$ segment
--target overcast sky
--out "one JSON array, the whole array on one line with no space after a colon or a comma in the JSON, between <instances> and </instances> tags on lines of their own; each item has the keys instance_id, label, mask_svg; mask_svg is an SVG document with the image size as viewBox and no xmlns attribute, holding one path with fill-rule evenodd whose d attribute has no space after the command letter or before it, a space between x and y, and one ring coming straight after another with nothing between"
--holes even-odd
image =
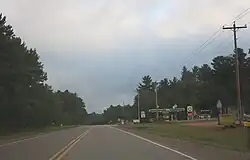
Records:
<instances>
[{"instance_id":1,"label":"overcast sky","mask_svg":"<svg viewBox=\"0 0 250 160\"><path fill-rule=\"evenodd\" d=\"M132 0L13 0L1 0L0 11L7 17L8 23L12 25L15 30L16 35L19 36L27 43L28 47L36 48L41 57L41 60L44 64L44 69L48 74L48 82L55 90L59 89L63 90L67 89L72 92L77 92L85 101L89 112L95 111L100 112L111 104L132 103L136 86L143 76L148 74L152 76L154 80L159 80L165 77L170 78L180 75L180 71L183 65L190 67L204 63L209 63L214 56L219 55L226 55L232 52L232 32L228 31L219 31L219 36L201 52L194 51L215 32L219 28L226 24L230 25L233 19L245 10L250 7L250 0L244 0ZM250 45L250 29L246 29L239 32L239 46L245 49ZM250 23L250 13L236 22L240 24Z\"/></svg>"}]
</instances>

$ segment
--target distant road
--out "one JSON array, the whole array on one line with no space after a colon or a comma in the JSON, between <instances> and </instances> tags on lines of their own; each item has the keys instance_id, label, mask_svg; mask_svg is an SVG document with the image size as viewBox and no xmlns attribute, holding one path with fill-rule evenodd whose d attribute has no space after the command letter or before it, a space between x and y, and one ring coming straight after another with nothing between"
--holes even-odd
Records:
<instances>
[{"instance_id":1,"label":"distant road","mask_svg":"<svg viewBox=\"0 0 250 160\"><path fill-rule=\"evenodd\" d=\"M185 154L177 152L165 147L155 143L139 137L134 136L114 128L107 126L94 126L90 127L81 127L64 130L50 133L33 139L21 141L22 142L0 145L0 159L3 160L75 160L127 160L129 159L134 160L164 160L168 159L173 160L196 160L195 158L189 157Z\"/></svg>"}]
</instances>

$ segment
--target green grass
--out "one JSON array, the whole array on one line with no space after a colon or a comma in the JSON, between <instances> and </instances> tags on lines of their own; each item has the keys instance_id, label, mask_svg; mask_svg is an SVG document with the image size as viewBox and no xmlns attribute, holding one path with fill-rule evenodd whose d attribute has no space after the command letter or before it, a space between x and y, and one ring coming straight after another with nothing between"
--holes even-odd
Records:
<instances>
[{"instance_id":1,"label":"green grass","mask_svg":"<svg viewBox=\"0 0 250 160\"><path fill-rule=\"evenodd\" d=\"M154 124L183 124L197 122L201 123L204 122L217 122L217 119L213 119L215 118L208 120L205 119L203 120L198 119L200 120L189 120L175 121L176 120L172 121L166 121L154 122Z\"/></svg>"},{"instance_id":2,"label":"green grass","mask_svg":"<svg viewBox=\"0 0 250 160\"><path fill-rule=\"evenodd\" d=\"M58 126L50 126L42 128L35 128L37 129L27 128L23 129L18 132L2 131L0 131L0 140L7 140L16 139L20 139L31 136L39 134L49 133L49 132L62 130L63 129L67 129L75 127L77 127L72 125L73 126L62 126L64 127Z\"/></svg>"},{"instance_id":3,"label":"green grass","mask_svg":"<svg viewBox=\"0 0 250 160\"><path fill-rule=\"evenodd\" d=\"M230 128L223 130L222 129L215 126L211 127L206 127L190 126L178 124L140 124L136 125L132 125L126 126L126 128L139 130L142 131L154 134L165 137L177 138L179 139L191 141L215 146L219 146L224 148L228 148L238 150L246 150L247 148L247 136L245 128L242 127L238 128Z\"/></svg>"}]
</instances>

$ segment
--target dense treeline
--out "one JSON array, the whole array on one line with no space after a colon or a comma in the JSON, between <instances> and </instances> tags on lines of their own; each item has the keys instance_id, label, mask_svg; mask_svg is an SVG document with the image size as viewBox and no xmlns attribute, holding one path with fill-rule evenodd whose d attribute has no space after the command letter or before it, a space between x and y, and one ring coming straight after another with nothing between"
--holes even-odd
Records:
<instances>
[{"instance_id":1,"label":"dense treeline","mask_svg":"<svg viewBox=\"0 0 250 160\"><path fill-rule=\"evenodd\" d=\"M176 104L180 107L185 107L188 105L192 105L196 110L205 109L209 109L215 111L212 113L216 113L216 104L217 100L221 100L224 106L229 107L236 107L236 91L235 68L235 55L229 55L227 56L218 56L213 59L211 65L205 64L201 66L195 66L189 70L184 66L181 72L181 75L179 79L175 77L170 80L166 78L160 81L159 80L158 93L158 103L161 108L169 108ZM241 87L242 99L242 103L247 113L249 110L250 101L248 97L250 90L250 59L247 55L242 49L238 49L239 53L240 69ZM150 76L144 76L142 82L138 86L137 90L140 95L140 102L142 109L146 110L146 111L150 108L155 108L155 95L154 90L156 85L155 84ZM135 104L137 104L137 98L135 98Z\"/></svg>"},{"instance_id":2,"label":"dense treeline","mask_svg":"<svg viewBox=\"0 0 250 160\"><path fill-rule=\"evenodd\" d=\"M204 64L200 66L195 66L190 69L184 66L181 72L180 78L174 77L171 79L165 78L157 82L152 80L151 75L144 76L136 89L139 96L140 109L146 112L152 108L156 108L156 101L155 90L157 85L158 95L158 105L162 108L169 108L176 104L180 107L186 107L187 105L191 105L198 111L201 109L207 109L212 110L214 115L216 114L216 101L220 99L224 107L228 107L235 108L237 103L236 94L235 58L235 54L231 54L227 56L218 56L214 58L210 64ZM238 50L239 54L240 70L241 90L242 104L246 113L250 112L250 58L240 47ZM109 120L113 120L125 115L125 119L130 119L130 117L136 118L137 114L138 94L134 98L134 104L131 106L111 106L104 111L104 117ZM126 114L121 114L124 109Z\"/></svg>"},{"instance_id":3,"label":"dense treeline","mask_svg":"<svg viewBox=\"0 0 250 160\"><path fill-rule=\"evenodd\" d=\"M12 26L6 24L6 18L0 13L0 130L18 130L26 127L29 128L42 127L53 124L82 124L87 114L83 100L75 93L71 93L67 90L63 92L61 91L54 92L51 86L46 84L47 76L43 69L43 65L39 60L39 56L36 50L28 48L22 40L14 34Z\"/></svg>"},{"instance_id":4,"label":"dense treeline","mask_svg":"<svg viewBox=\"0 0 250 160\"><path fill-rule=\"evenodd\" d=\"M103 114L93 112L89 114L88 115L86 118L86 124L91 125L99 125L106 124L109 122L107 121L106 121L103 115Z\"/></svg>"},{"instance_id":5,"label":"dense treeline","mask_svg":"<svg viewBox=\"0 0 250 160\"><path fill-rule=\"evenodd\" d=\"M105 110L104 111L103 116L106 122L117 122L117 119L122 119L131 120L137 117L137 108L133 106L128 105L120 106L122 105L117 105L115 106L111 105L110 107Z\"/></svg>"}]
</instances>

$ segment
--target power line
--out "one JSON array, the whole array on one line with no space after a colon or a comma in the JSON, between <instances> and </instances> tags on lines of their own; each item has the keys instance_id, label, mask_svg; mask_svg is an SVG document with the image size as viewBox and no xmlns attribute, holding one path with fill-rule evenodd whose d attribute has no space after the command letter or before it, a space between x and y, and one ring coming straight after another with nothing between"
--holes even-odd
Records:
<instances>
[{"instance_id":1,"label":"power line","mask_svg":"<svg viewBox=\"0 0 250 160\"><path fill-rule=\"evenodd\" d=\"M221 27L215 31L207 40L198 47L192 52L194 54L190 57L188 58L191 58L197 54L201 53L204 49L208 46L219 37L222 35L220 34L224 32ZM233 21L239 20L246 16L246 15L250 13L250 8L248 8L246 9L235 17L234 17ZM223 41L216 47L214 48L218 48L224 41ZM231 25L233 24L232 22Z\"/></svg>"},{"instance_id":2,"label":"power line","mask_svg":"<svg viewBox=\"0 0 250 160\"><path fill-rule=\"evenodd\" d=\"M225 40L222 40L216 47L213 48L216 49L219 48L220 46L224 46L223 48L225 48L225 46L228 46L230 43L232 43L233 41L228 41L227 43L225 43L226 41ZM229 36L231 37L231 35L228 36L225 39L229 39ZM240 32L240 30L237 30L236 32ZM223 45L222 44L223 44ZM225 44L225 45L224 45Z\"/></svg>"},{"instance_id":3,"label":"power line","mask_svg":"<svg viewBox=\"0 0 250 160\"><path fill-rule=\"evenodd\" d=\"M212 38L210 42L209 42L201 49L199 53L201 52L209 45L214 41L217 40L215 39L221 36L222 35L220 34L224 32L223 30L222 32L216 36Z\"/></svg>"},{"instance_id":4,"label":"power line","mask_svg":"<svg viewBox=\"0 0 250 160\"><path fill-rule=\"evenodd\" d=\"M221 41L215 48L216 49L220 47L221 45L222 47L222 43L223 45L225 41ZM229 36L227 37L226 38L226 39L230 37ZM231 42L231 41L230 40L230 42Z\"/></svg>"},{"instance_id":5,"label":"power line","mask_svg":"<svg viewBox=\"0 0 250 160\"><path fill-rule=\"evenodd\" d=\"M208 45L212 43L213 42L209 42L215 40L216 38L220 36L221 35L216 36L218 33L222 31L223 32L223 30L221 28L221 27L214 32L216 33L211 34L213 35L209 37L203 44L199 46L197 50L200 48L203 48L200 50L204 50L202 49L208 46ZM248 8L236 16L233 20L234 21L241 19L245 16L250 13L250 8ZM231 24L233 24L232 22Z\"/></svg>"},{"instance_id":6,"label":"power line","mask_svg":"<svg viewBox=\"0 0 250 160\"><path fill-rule=\"evenodd\" d=\"M207 43L211 43L208 41L216 40L214 39L218 36L216 36L221 30L221 28L219 28L219 29L215 31L212 35L213 36L211 36L201 45L196 49L195 50L194 52L196 52L200 50L201 50L207 46Z\"/></svg>"},{"instance_id":7,"label":"power line","mask_svg":"<svg viewBox=\"0 0 250 160\"><path fill-rule=\"evenodd\" d=\"M246 15L250 13L250 8L248 8L245 10L237 16L235 17L233 21L237 21L241 19L246 16Z\"/></svg>"},{"instance_id":8,"label":"power line","mask_svg":"<svg viewBox=\"0 0 250 160\"><path fill-rule=\"evenodd\" d=\"M220 34L218 35L217 34L222 31L223 32L223 30L221 28L221 26L219 29L214 32L216 33L211 34L213 35L209 37L203 44L198 47L199 48L195 50L198 51L196 50L200 50L199 53L205 49L208 45L212 43L211 41L213 41L218 37L220 36ZM248 8L246 9L235 17L233 20L234 21L240 20L241 19L245 16L250 13L250 8ZM231 25L233 24L232 22Z\"/></svg>"},{"instance_id":9,"label":"power line","mask_svg":"<svg viewBox=\"0 0 250 160\"><path fill-rule=\"evenodd\" d=\"M219 33L221 30L222 29L218 30L205 42L193 52L192 53L191 55L186 55L190 57L187 58L191 58L190 59L194 57L196 55L200 53L204 50L205 50L207 46L214 42L217 38L221 36L221 33L225 32L223 31L220 33Z\"/></svg>"},{"instance_id":10,"label":"power line","mask_svg":"<svg viewBox=\"0 0 250 160\"><path fill-rule=\"evenodd\" d=\"M250 8L248 8L246 9L235 17L232 21L234 21L229 25L233 25L235 21L237 21L241 19L250 13ZM214 47L217 48L222 45L225 41L221 41L221 42L218 46ZM240 30L236 30L236 32L240 32ZM228 44L227 42L227 46L230 42L231 44L231 40ZM250 24L250 22L246 23L249 24Z\"/></svg>"}]
</instances>

